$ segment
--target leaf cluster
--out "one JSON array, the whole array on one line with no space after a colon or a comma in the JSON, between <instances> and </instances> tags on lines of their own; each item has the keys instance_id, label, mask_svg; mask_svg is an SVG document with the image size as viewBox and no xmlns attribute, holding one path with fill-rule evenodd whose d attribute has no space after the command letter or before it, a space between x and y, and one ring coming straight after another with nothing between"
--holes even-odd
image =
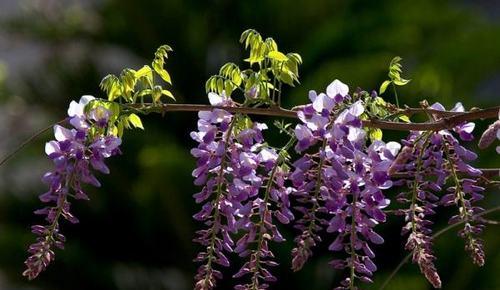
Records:
<instances>
[{"instance_id":1,"label":"leaf cluster","mask_svg":"<svg viewBox=\"0 0 500 290\"><path fill-rule=\"evenodd\" d=\"M250 68L242 70L235 63L228 63L222 66L218 74L210 77L206 83L206 91L229 96L236 90L240 90L243 94L247 104L260 104L279 105L281 92L281 87L282 83L292 86L299 82L299 73L298 68L302 61L301 56L297 53L284 53L279 51L278 46L275 40L269 37L265 39L256 31L252 29L248 29L241 34L240 41L249 52L249 57L243 60L249 63Z\"/></svg>"}]
</instances>

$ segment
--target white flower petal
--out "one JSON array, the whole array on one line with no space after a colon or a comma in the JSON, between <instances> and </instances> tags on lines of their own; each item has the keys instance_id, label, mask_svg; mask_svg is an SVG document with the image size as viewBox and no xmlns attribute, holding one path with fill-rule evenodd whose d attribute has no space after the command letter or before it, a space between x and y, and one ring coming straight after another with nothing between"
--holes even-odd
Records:
<instances>
[{"instance_id":1,"label":"white flower petal","mask_svg":"<svg viewBox=\"0 0 500 290\"><path fill-rule=\"evenodd\" d=\"M348 86L337 79L336 79L330 84L329 84L326 91L328 96L329 96L332 98L333 98L338 94L344 97L345 96L347 95L349 91L349 87Z\"/></svg>"},{"instance_id":2,"label":"white flower petal","mask_svg":"<svg viewBox=\"0 0 500 290\"><path fill-rule=\"evenodd\" d=\"M83 115L83 109L77 102L73 101L71 101L67 112L69 117L79 116Z\"/></svg>"},{"instance_id":3,"label":"white flower petal","mask_svg":"<svg viewBox=\"0 0 500 290\"><path fill-rule=\"evenodd\" d=\"M313 108L318 112L322 112L323 109L327 109L329 111L333 108L334 104L334 103L333 99L332 99L323 93L320 93L313 102Z\"/></svg>"},{"instance_id":4,"label":"white flower petal","mask_svg":"<svg viewBox=\"0 0 500 290\"><path fill-rule=\"evenodd\" d=\"M268 128L267 124L263 123L259 123L255 122L255 127L260 130L262 131L263 130L269 129Z\"/></svg>"},{"instance_id":5,"label":"white flower petal","mask_svg":"<svg viewBox=\"0 0 500 290\"><path fill-rule=\"evenodd\" d=\"M259 153L259 158L262 162L273 161L277 160L278 156L278 155L274 150L266 148L263 148Z\"/></svg>"},{"instance_id":6,"label":"white flower petal","mask_svg":"<svg viewBox=\"0 0 500 290\"><path fill-rule=\"evenodd\" d=\"M80 99L79 104L84 106L88 104L91 101L95 99L96 98L90 95L83 95Z\"/></svg>"},{"instance_id":7,"label":"white flower petal","mask_svg":"<svg viewBox=\"0 0 500 290\"><path fill-rule=\"evenodd\" d=\"M316 91L312 90L310 90L308 95L311 102L314 102L317 97L317 95Z\"/></svg>"},{"instance_id":8,"label":"white flower petal","mask_svg":"<svg viewBox=\"0 0 500 290\"><path fill-rule=\"evenodd\" d=\"M199 111L198 113L198 117L201 119L208 121L211 120L212 114L212 112L210 111Z\"/></svg>"},{"instance_id":9,"label":"white flower petal","mask_svg":"<svg viewBox=\"0 0 500 290\"><path fill-rule=\"evenodd\" d=\"M298 140L302 140L307 138L311 138L312 137L312 133L310 131L307 127L300 124L298 124L294 130Z\"/></svg>"},{"instance_id":10,"label":"white flower petal","mask_svg":"<svg viewBox=\"0 0 500 290\"><path fill-rule=\"evenodd\" d=\"M401 144L397 142L391 141L386 144L386 149L388 149L390 153L395 157L401 148Z\"/></svg>"},{"instance_id":11,"label":"white flower petal","mask_svg":"<svg viewBox=\"0 0 500 290\"><path fill-rule=\"evenodd\" d=\"M209 101L211 105L216 106L221 105L223 102L223 98L217 94L212 92L209 92L208 95Z\"/></svg>"},{"instance_id":12,"label":"white flower petal","mask_svg":"<svg viewBox=\"0 0 500 290\"><path fill-rule=\"evenodd\" d=\"M355 103L349 108L349 113L353 115L354 116L358 117L359 116L364 112L364 108L363 104L361 100L360 100Z\"/></svg>"},{"instance_id":13,"label":"white flower petal","mask_svg":"<svg viewBox=\"0 0 500 290\"><path fill-rule=\"evenodd\" d=\"M465 110L461 102L457 102L453 108L452 107L451 111L456 112L464 112Z\"/></svg>"},{"instance_id":14,"label":"white flower petal","mask_svg":"<svg viewBox=\"0 0 500 290\"><path fill-rule=\"evenodd\" d=\"M467 133L471 133L473 131L475 127L475 123L471 122L467 123L462 126L461 127L462 131L465 131Z\"/></svg>"},{"instance_id":15,"label":"white flower petal","mask_svg":"<svg viewBox=\"0 0 500 290\"><path fill-rule=\"evenodd\" d=\"M73 135L74 136L72 131L59 125L55 125L54 128L54 135L57 141L62 141L69 140L73 139Z\"/></svg>"},{"instance_id":16,"label":"white flower petal","mask_svg":"<svg viewBox=\"0 0 500 290\"><path fill-rule=\"evenodd\" d=\"M59 143L53 140L51 141L46 143L45 146L45 152L48 156L49 155L53 153L61 151L60 150Z\"/></svg>"},{"instance_id":17,"label":"white flower petal","mask_svg":"<svg viewBox=\"0 0 500 290\"><path fill-rule=\"evenodd\" d=\"M435 110L444 111L446 110L444 106L438 102L435 103L429 107Z\"/></svg>"},{"instance_id":18,"label":"white flower petal","mask_svg":"<svg viewBox=\"0 0 500 290\"><path fill-rule=\"evenodd\" d=\"M364 139L366 133L365 132L363 129L354 127L350 127L349 129L349 133L348 134L347 139L352 142L356 142L359 140Z\"/></svg>"}]
</instances>

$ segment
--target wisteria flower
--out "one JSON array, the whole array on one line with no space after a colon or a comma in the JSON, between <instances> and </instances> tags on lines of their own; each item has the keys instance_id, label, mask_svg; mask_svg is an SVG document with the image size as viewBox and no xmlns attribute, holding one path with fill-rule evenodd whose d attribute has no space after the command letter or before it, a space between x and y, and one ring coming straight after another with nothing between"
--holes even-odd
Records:
<instances>
[{"instance_id":1,"label":"wisteria flower","mask_svg":"<svg viewBox=\"0 0 500 290\"><path fill-rule=\"evenodd\" d=\"M46 143L45 148L46 155L54 162L55 169L45 174L41 180L49 186L49 191L40 195L40 201L52 204L34 212L40 215L44 215L47 222L47 225L34 225L31 231L37 235L37 242L31 245L28 250L31 255L25 262L27 269L22 274L30 279L37 277L55 257L53 247L63 248L66 239L60 232L60 220L64 219L72 223L77 223L78 219L70 212L70 204L69 200L70 194L76 199L89 199L83 190L81 183L91 184L95 186L100 186L99 182L92 172L92 169L108 174L110 169L104 164L104 159L120 153L119 148L121 139L113 135L96 134L88 135L90 127L94 124L100 128L104 128L108 122L110 114L105 108L98 107L95 115L89 119L85 113L85 106L95 98L91 96L83 96L79 102L72 101L68 110L69 122L75 128L69 129L59 125L54 125L54 135L55 139Z\"/></svg>"}]
</instances>

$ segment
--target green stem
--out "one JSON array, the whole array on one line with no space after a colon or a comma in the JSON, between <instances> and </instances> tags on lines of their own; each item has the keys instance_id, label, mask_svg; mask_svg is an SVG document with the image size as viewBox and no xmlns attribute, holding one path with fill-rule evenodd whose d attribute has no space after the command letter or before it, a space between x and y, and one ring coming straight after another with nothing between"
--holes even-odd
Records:
<instances>
[{"instance_id":1,"label":"green stem","mask_svg":"<svg viewBox=\"0 0 500 290\"><path fill-rule=\"evenodd\" d=\"M252 284L251 289L257 290L259 285L258 276L259 278L260 260L260 253L262 249L265 228L264 219L268 212L269 211L268 204L271 189L274 182L274 178L277 171L281 163L285 161L284 155L287 151L294 143L296 139L294 137L289 140L285 146L283 146L279 152L278 157L269 177L266 187L264 198L264 204L265 206L264 211L258 224L259 228L258 232L257 247L256 251L254 253L256 261L255 264L255 268L253 269Z\"/></svg>"},{"instance_id":2,"label":"green stem","mask_svg":"<svg viewBox=\"0 0 500 290\"><path fill-rule=\"evenodd\" d=\"M466 224L473 219L471 219L471 215L466 207L464 193L461 187L461 184L456 171L454 161L453 163L453 158L449 151L448 144L446 141L444 151L447 159L449 163L452 177L455 184L455 193L458 200L460 204L459 209L459 213L461 218ZM469 244L474 244L474 238L471 232L467 230L466 234L467 236L467 240Z\"/></svg>"},{"instance_id":3,"label":"green stem","mask_svg":"<svg viewBox=\"0 0 500 290\"><path fill-rule=\"evenodd\" d=\"M395 98L397 108L401 107L399 105L399 103L398 96L395 84L392 82L391 82L393 90L393 91Z\"/></svg>"},{"instance_id":4,"label":"green stem","mask_svg":"<svg viewBox=\"0 0 500 290\"><path fill-rule=\"evenodd\" d=\"M423 155L430 141L430 138L432 134L432 132L427 132L420 135L426 134L425 138L418 156L416 161L417 165L416 169L415 178L413 182L412 189L411 211L411 215L412 231L413 232L417 231L416 226L415 220L416 208L418 185L418 177L422 169L422 163ZM415 142L415 146L417 146L417 142Z\"/></svg>"},{"instance_id":5,"label":"green stem","mask_svg":"<svg viewBox=\"0 0 500 290\"><path fill-rule=\"evenodd\" d=\"M319 207L319 203L318 200L320 192L322 175L322 169L325 159L325 154L321 152L324 151L326 147L327 143L327 139L325 138L324 138L320 151L320 158L317 169L318 171L316 180L315 189L313 196L314 203L312 208L311 208L310 212L312 216L307 229L307 232L310 233L312 232L315 225L315 219L316 221L315 214L316 212Z\"/></svg>"},{"instance_id":6,"label":"green stem","mask_svg":"<svg viewBox=\"0 0 500 290\"><path fill-rule=\"evenodd\" d=\"M357 256L357 255L355 251L355 246L356 224L356 212L357 196L358 195L353 193L353 199L352 212L351 223L350 242L351 260L350 273L350 277L349 286L350 290L354 290L355 267L354 262Z\"/></svg>"},{"instance_id":7,"label":"green stem","mask_svg":"<svg viewBox=\"0 0 500 290\"><path fill-rule=\"evenodd\" d=\"M215 249L215 245L218 221L220 217L220 211L219 206L220 200L222 196L222 187L224 175L224 170L227 160L227 151L232 133L233 128L236 121L237 116L234 116L229 126L225 140L224 149L224 154L221 161L220 168L218 174L218 183L216 191L216 196L213 204L214 210L213 222L211 230L210 244L207 248L207 254L208 258L205 271L205 285L209 285L210 280L211 276L211 271L212 263L215 258L214 253Z\"/></svg>"}]
</instances>

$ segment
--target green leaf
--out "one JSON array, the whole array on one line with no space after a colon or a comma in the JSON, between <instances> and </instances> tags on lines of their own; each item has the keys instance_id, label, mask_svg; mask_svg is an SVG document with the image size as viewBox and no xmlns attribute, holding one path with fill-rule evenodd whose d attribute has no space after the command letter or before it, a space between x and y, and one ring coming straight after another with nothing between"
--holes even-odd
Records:
<instances>
[{"instance_id":1,"label":"green leaf","mask_svg":"<svg viewBox=\"0 0 500 290\"><path fill-rule=\"evenodd\" d=\"M128 121L136 128L140 128L140 129L144 130L144 128L141 120L139 116L133 113L128 116Z\"/></svg>"},{"instance_id":2,"label":"green leaf","mask_svg":"<svg viewBox=\"0 0 500 290\"><path fill-rule=\"evenodd\" d=\"M150 66L146 65L145 65L135 73L135 77L138 79L141 79L147 87L152 87L153 85L153 70Z\"/></svg>"},{"instance_id":3,"label":"green leaf","mask_svg":"<svg viewBox=\"0 0 500 290\"><path fill-rule=\"evenodd\" d=\"M401 86L405 85L411 81L412 80L410 80L399 78L400 79L396 79L392 82L396 85Z\"/></svg>"},{"instance_id":4,"label":"green leaf","mask_svg":"<svg viewBox=\"0 0 500 290\"><path fill-rule=\"evenodd\" d=\"M103 79L100 84L101 89L103 89L108 95L108 100L111 101L115 100L115 99L121 95L122 89L122 85L120 81L117 76L110 74L103 78Z\"/></svg>"},{"instance_id":5,"label":"green leaf","mask_svg":"<svg viewBox=\"0 0 500 290\"><path fill-rule=\"evenodd\" d=\"M135 72L135 76L136 78L140 78L147 75L151 73L152 71L151 67L147 65L144 65L143 67Z\"/></svg>"},{"instance_id":6,"label":"green leaf","mask_svg":"<svg viewBox=\"0 0 500 290\"><path fill-rule=\"evenodd\" d=\"M171 84L171 78L169 74L163 67L163 61L159 62L161 61L154 60L156 61L153 61L152 65L156 73L166 82L170 84Z\"/></svg>"},{"instance_id":7,"label":"green leaf","mask_svg":"<svg viewBox=\"0 0 500 290\"><path fill-rule=\"evenodd\" d=\"M383 94L386 90L387 88L391 83L391 81L389 80L384 81L381 85L379 90L379 94Z\"/></svg>"},{"instance_id":8,"label":"green leaf","mask_svg":"<svg viewBox=\"0 0 500 290\"><path fill-rule=\"evenodd\" d=\"M291 86L294 86L293 81L294 80L292 76L289 74L285 72L282 72L279 76L280 81L287 84Z\"/></svg>"},{"instance_id":9,"label":"green leaf","mask_svg":"<svg viewBox=\"0 0 500 290\"><path fill-rule=\"evenodd\" d=\"M398 118L402 121L408 123L412 122L411 121L407 115L399 115Z\"/></svg>"},{"instance_id":10,"label":"green leaf","mask_svg":"<svg viewBox=\"0 0 500 290\"><path fill-rule=\"evenodd\" d=\"M174 96L170 91L166 90L162 90L162 95L164 95L174 100L175 102L176 100Z\"/></svg>"},{"instance_id":11,"label":"green leaf","mask_svg":"<svg viewBox=\"0 0 500 290\"><path fill-rule=\"evenodd\" d=\"M378 140L382 140L383 134L382 130L379 128L370 128L369 133L369 137L372 142Z\"/></svg>"},{"instance_id":12,"label":"green leaf","mask_svg":"<svg viewBox=\"0 0 500 290\"><path fill-rule=\"evenodd\" d=\"M279 62L283 62L288 60L288 57L284 54L278 51L272 51L268 53L267 57L271 59L275 60Z\"/></svg>"},{"instance_id":13,"label":"green leaf","mask_svg":"<svg viewBox=\"0 0 500 290\"><path fill-rule=\"evenodd\" d=\"M170 84L171 84L171 79L169 73L164 68L165 59L169 58L168 57L168 52L169 52L173 51L171 47L167 45L163 45L159 47L155 53L155 57L152 63L153 68L156 73L166 82Z\"/></svg>"}]
</instances>

